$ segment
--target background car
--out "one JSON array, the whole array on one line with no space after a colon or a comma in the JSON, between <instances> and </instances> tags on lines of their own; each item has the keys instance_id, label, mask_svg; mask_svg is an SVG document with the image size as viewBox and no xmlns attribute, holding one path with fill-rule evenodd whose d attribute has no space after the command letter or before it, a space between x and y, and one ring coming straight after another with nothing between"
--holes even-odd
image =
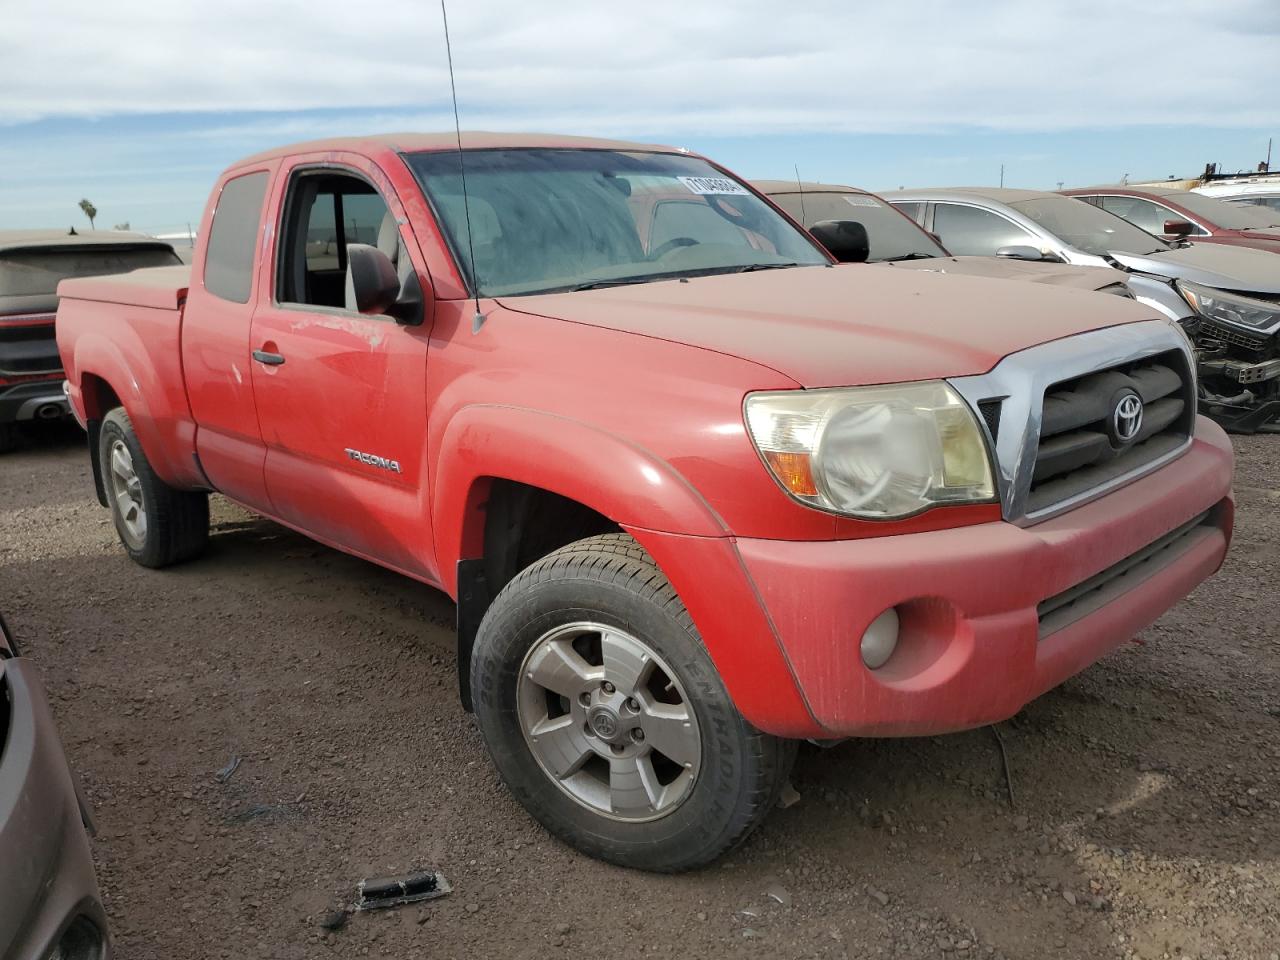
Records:
<instances>
[{"instance_id":1,"label":"background car","mask_svg":"<svg viewBox=\"0 0 1280 960\"><path fill-rule=\"evenodd\" d=\"M1225 202L1235 204L1261 206L1280 211L1280 175L1273 174L1252 178L1221 180L1193 188L1192 192L1219 199Z\"/></svg>"},{"instance_id":2,"label":"background car","mask_svg":"<svg viewBox=\"0 0 1280 960\"><path fill-rule=\"evenodd\" d=\"M1130 296L1123 273L1108 267L1076 267L1059 263L1025 261L989 256L955 257L913 220L876 195L852 186L801 182L794 180L760 180L751 184L809 230L823 221L856 221L865 229L868 239L866 256L857 262L893 265L897 267L1003 279L1012 279L1089 289Z\"/></svg>"},{"instance_id":3,"label":"background car","mask_svg":"<svg viewBox=\"0 0 1280 960\"><path fill-rule=\"evenodd\" d=\"M1120 186L1110 187L1081 188L1062 191L1064 195L1077 197L1120 217L1150 233L1171 241L1184 238L1195 241L1252 247L1280 254L1280 210L1244 204L1230 204L1202 194L1169 188Z\"/></svg>"},{"instance_id":4,"label":"background car","mask_svg":"<svg viewBox=\"0 0 1280 960\"><path fill-rule=\"evenodd\" d=\"M86 829L89 820L87 807L67 763L34 663L22 657L5 621L0 616L0 957L10 960L105 960L111 954L105 915L96 881Z\"/></svg>"},{"instance_id":5,"label":"background car","mask_svg":"<svg viewBox=\"0 0 1280 960\"><path fill-rule=\"evenodd\" d=\"M56 286L65 278L124 273L142 267L179 264L179 259L170 245L138 233L100 231L78 234L54 230L0 231L0 454L18 444L20 424L69 417L69 407L62 390L63 373L55 338Z\"/></svg>"},{"instance_id":6,"label":"background car","mask_svg":"<svg viewBox=\"0 0 1280 960\"><path fill-rule=\"evenodd\" d=\"M1036 191L977 187L973 188L903 190L886 193L883 198L933 232L952 253L1003 256L1078 264L1115 266L1128 271L1127 283L1138 299L1178 321L1195 337L1200 363L1200 410L1235 432L1280 431L1280 266L1272 254L1260 250L1222 245L1168 244L1113 214L1080 199Z\"/></svg>"}]
</instances>

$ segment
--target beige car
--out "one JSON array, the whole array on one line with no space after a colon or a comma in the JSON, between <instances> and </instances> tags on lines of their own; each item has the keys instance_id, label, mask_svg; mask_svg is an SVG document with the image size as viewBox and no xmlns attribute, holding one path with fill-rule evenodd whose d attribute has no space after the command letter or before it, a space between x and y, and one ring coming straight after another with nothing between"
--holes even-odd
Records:
<instances>
[{"instance_id":1,"label":"beige car","mask_svg":"<svg viewBox=\"0 0 1280 960\"><path fill-rule=\"evenodd\" d=\"M857 187L790 180L757 180L753 185L809 230L825 222L859 222L866 231L867 255L853 260L896 268L1024 281L1095 290L1131 297L1123 272L1105 267L1085 267L1005 256L952 256L933 235L877 196Z\"/></svg>"}]
</instances>

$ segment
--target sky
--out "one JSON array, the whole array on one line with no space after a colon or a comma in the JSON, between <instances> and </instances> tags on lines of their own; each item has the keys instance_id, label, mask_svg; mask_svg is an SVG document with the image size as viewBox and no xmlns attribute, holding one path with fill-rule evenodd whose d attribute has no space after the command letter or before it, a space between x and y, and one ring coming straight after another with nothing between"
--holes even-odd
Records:
<instances>
[{"instance_id":1,"label":"sky","mask_svg":"<svg viewBox=\"0 0 1280 960\"><path fill-rule=\"evenodd\" d=\"M617 137L683 146L708 155L744 176L850 183L873 189L998 183L1002 163L1006 185L1039 188L1193 175L1211 160L1239 170L1264 160L1269 136L1277 138L1273 166L1280 166L1280 3L1275 0L1017 0L918 0L896 3L648 0L641 5L566 0L454 0L448 14L463 129L524 130ZM441 11L433 0L217 0L0 0L0 228L86 225L76 203L85 196L97 206L99 228L124 222L154 232L180 230L197 221L216 173L241 156L287 141L376 132L453 128Z\"/></svg>"}]
</instances>

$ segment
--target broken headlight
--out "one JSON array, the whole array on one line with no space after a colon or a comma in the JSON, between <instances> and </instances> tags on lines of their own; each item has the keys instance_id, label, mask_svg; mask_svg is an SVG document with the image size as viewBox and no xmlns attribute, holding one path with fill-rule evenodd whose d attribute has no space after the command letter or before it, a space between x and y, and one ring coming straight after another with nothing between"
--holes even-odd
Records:
<instances>
[{"instance_id":1,"label":"broken headlight","mask_svg":"<svg viewBox=\"0 0 1280 960\"><path fill-rule=\"evenodd\" d=\"M1177 281L1177 288L1193 309L1202 316L1230 325L1271 333L1280 328L1280 304L1256 299L1185 281Z\"/></svg>"},{"instance_id":2,"label":"broken headlight","mask_svg":"<svg viewBox=\"0 0 1280 960\"><path fill-rule=\"evenodd\" d=\"M897 385L805 391L801 390L749 394L745 404L746 425L757 450L782 488L798 501L819 509L867 519L893 519L915 514L935 505L994 501L995 493L991 463L984 436L972 411L945 381L930 381Z\"/></svg>"}]
</instances>

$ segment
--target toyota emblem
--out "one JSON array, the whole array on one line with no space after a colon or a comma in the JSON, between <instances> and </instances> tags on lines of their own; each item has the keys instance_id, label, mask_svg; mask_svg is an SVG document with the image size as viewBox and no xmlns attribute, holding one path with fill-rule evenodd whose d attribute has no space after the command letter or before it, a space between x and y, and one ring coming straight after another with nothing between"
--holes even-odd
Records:
<instances>
[{"instance_id":1,"label":"toyota emblem","mask_svg":"<svg viewBox=\"0 0 1280 960\"><path fill-rule=\"evenodd\" d=\"M1137 436L1141 427L1143 416L1143 405L1139 396L1135 393L1127 393L1119 400L1114 409L1112 420L1113 429L1116 437L1121 443L1129 443Z\"/></svg>"}]
</instances>

